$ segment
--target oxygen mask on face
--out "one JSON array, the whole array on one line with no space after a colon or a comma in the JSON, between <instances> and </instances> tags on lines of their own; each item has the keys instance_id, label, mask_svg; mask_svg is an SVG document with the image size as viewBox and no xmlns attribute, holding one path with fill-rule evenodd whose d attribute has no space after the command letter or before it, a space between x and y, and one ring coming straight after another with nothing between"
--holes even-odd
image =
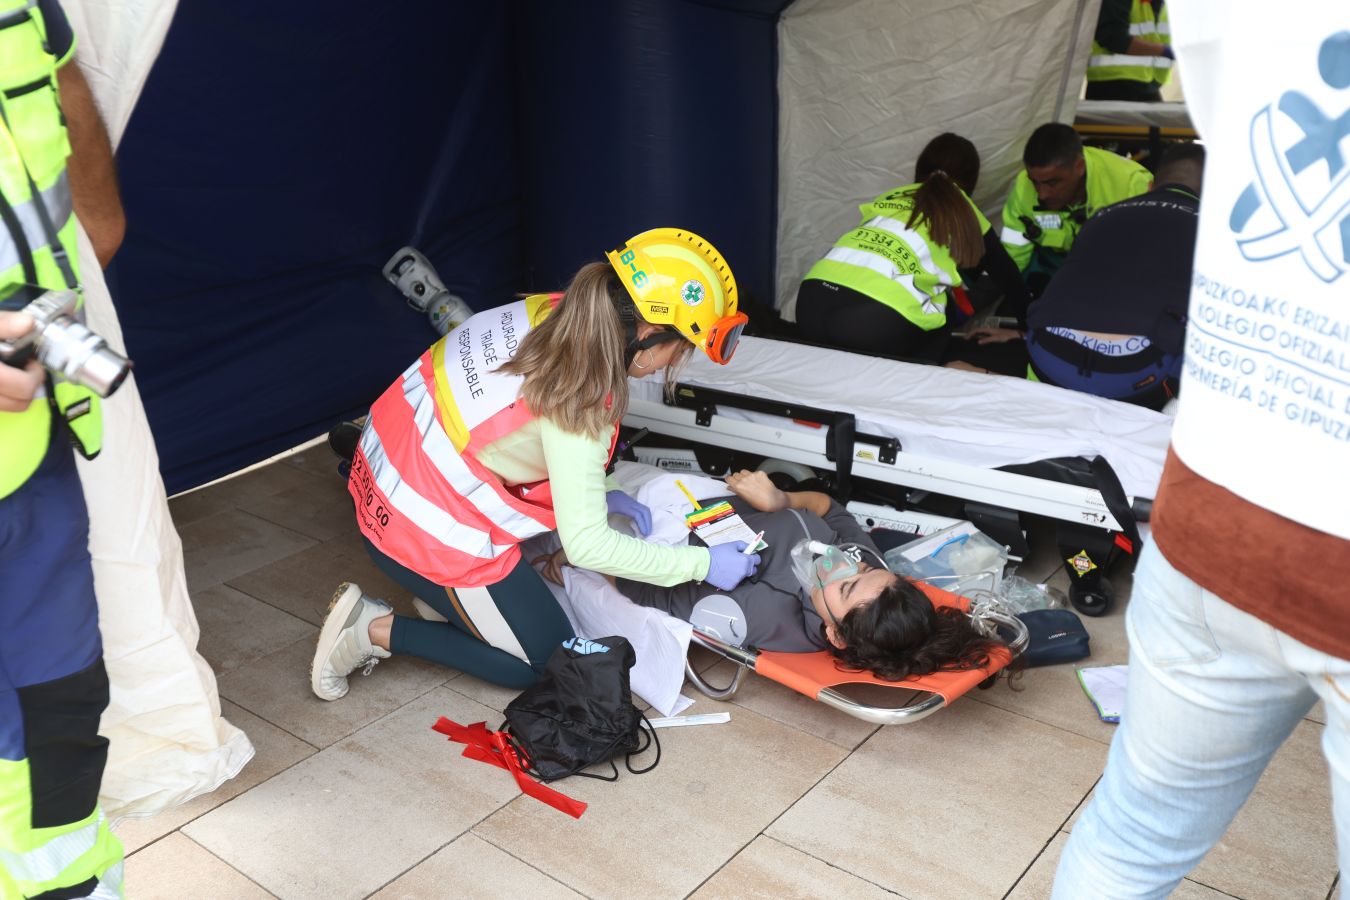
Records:
<instances>
[{"instance_id":1,"label":"oxygen mask on face","mask_svg":"<svg viewBox=\"0 0 1350 900\"><path fill-rule=\"evenodd\" d=\"M875 558L870 564L884 569L888 568L883 560L869 548L853 543L835 545L809 539L802 539L790 550L790 560L793 572L800 584L808 593L818 588L822 590L828 585L857 575L861 570L864 554Z\"/></svg>"}]
</instances>

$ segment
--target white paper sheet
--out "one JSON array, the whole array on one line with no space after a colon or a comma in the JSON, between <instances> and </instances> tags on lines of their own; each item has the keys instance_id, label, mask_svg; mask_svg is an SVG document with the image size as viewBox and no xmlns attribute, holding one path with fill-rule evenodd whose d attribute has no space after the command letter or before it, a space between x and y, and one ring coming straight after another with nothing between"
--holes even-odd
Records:
<instances>
[{"instance_id":1,"label":"white paper sheet","mask_svg":"<svg viewBox=\"0 0 1350 900\"><path fill-rule=\"evenodd\" d=\"M1115 724L1120 722L1125 705L1128 665L1111 666L1082 668L1077 670L1077 675L1085 693L1097 711L1099 717L1102 721Z\"/></svg>"}]
</instances>

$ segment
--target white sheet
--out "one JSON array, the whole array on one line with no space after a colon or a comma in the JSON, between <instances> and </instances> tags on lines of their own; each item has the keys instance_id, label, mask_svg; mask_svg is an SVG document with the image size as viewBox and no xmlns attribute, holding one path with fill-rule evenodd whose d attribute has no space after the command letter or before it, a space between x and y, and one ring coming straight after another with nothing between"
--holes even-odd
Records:
<instances>
[{"instance_id":1,"label":"white sheet","mask_svg":"<svg viewBox=\"0 0 1350 900\"><path fill-rule=\"evenodd\" d=\"M694 701L680 694L684 680L684 664L692 632L691 624L657 609L639 606L617 591L603 577L592 571L568 567L564 569L565 588L549 584L577 634L590 638L622 635L634 646L637 660L629 676L633 691L666 716L678 715ZM685 543L689 534L682 517L690 508L675 484L676 477L650 466L623 461L616 464L615 477L627 492L652 509L653 527L648 540L671 545ZM726 486L717 480L681 474L678 479L700 500L727 494ZM551 532L529 542L524 549L527 560L560 546L556 533ZM616 518L611 524L622 529L629 520Z\"/></svg>"},{"instance_id":2,"label":"white sheet","mask_svg":"<svg viewBox=\"0 0 1350 900\"><path fill-rule=\"evenodd\" d=\"M91 521L90 543L105 659L111 683L111 701L99 728L111 741L100 800L109 818L154 813L211 790L237 773L255 752L244 733L222 719L213 672L195 650L199 631L186 588L180 541L170 519L155 448L133 375L104 406L104 448L98 460L79 464ZM77 61L90 86L114 146L118 143L165 36L176 5L174 0L64 0L63 4L77 37ZM121 352L124 344L117 316L87 236L80 231L80 255L89 325Z\"/></svg>"},{"instance_id":3,"label":"white sheet","mask_svg":"<svg viewBox=\"0 0 1350 900\"><path fill-rule=\"evenodd\" d=\"M695 385L854 413L861 432L896 436L905 452L990 468L1060 457L1104 455L1116 471L1127 494L1152 499L1159 482L1172 424L1169 415L1031 381L894 361L794 343L749 337L743 338L730 365L719 367L697 353L679 379ZM630 380L632 396L659 402L664 385L657 377ZM785 423L760 414L721 408L726 417ZM790 424L806 431L810 426Z\"/></svg>"}]
</instances>

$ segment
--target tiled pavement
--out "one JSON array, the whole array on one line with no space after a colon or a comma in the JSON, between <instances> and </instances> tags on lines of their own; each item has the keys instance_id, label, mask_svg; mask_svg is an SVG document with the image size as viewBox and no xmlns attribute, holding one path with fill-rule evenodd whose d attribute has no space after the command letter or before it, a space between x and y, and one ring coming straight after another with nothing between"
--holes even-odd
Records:
<instances>
[{"instance_id":1,"label":"tiled pavement","mask_svg":"<svg viewBox=\"0 0 1350 900\"><path fill-rule=\"evenodd\" d=\"M355 537L345 493L323 447L172 501L201 630L200 650L216 669L226 717L249 733L258 754L237 779L187 805L117 828L127 848L130 898L205 898L644 898L648 897L1045 898L1066 837L1102 770L1113 727L1096 721L1068 666L1028 671L1018 693L999 683L914 726L877 728L815 704L763 679L750 679L732 704L700 699L692 711L730 710L730 725L664 730L662 762L653 772L609 783L573 778L561 789L591 805L576 821L519 794L506 774L464 758L429 726L439 717L495 723L512 694L457 672L408 659L388 659L335 704L313 698L306 677L317 627L336 584L350 579L407 612L409 598L374 569ZM1315 711L1280 752L1229 833L1173 895L1186 900L1326 900L1335 890L1336 866L1319 714ZM1095 665L1126 661L1122 608L1088 621ZM1052 547L1039 545L1021 573L1039 581L1057 570Z\"/></svg>"}]
</instances>

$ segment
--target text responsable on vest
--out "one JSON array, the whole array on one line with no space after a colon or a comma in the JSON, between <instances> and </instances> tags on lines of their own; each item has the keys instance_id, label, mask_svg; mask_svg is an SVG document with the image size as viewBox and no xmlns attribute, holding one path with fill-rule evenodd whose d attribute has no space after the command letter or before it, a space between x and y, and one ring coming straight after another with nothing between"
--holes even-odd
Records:
<instances>
[{"instance_id":1,"label":"text responsable on vest","mask_svg":"<svg viewBox=\"0 0 1350 900\"><path fill-rule=\"evenodd\" d=\"M445 366L455 400L465 424L471 428L502 409L515 400L522 380L519 376L505 375L492 371L515 356L522 338L530 330L525 301L518 301L473 316L450 335L454 342L454 363L448 353Z\"/></svg>"}]
</instances>

